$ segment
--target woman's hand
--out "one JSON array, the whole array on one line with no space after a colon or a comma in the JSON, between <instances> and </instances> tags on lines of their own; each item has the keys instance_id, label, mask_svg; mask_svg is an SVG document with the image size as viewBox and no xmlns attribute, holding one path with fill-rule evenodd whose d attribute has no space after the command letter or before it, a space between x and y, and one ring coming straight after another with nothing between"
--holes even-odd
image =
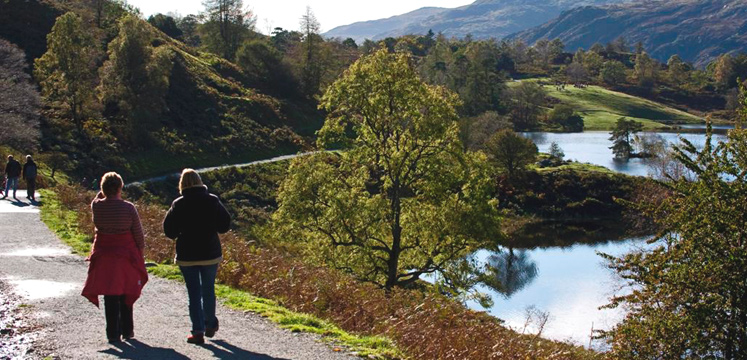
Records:
<instances>
[{"instance_id":1,"label":"woman's hand","mask_svg":"<svg viewBox=\"0 0 747 360\"><path fill-rule=\"evenodd\" d=\"M96 198L100 199L104 199L106 197L102 191L99 191L97 195L96 194Z\"/></svg>"}]
</instances>

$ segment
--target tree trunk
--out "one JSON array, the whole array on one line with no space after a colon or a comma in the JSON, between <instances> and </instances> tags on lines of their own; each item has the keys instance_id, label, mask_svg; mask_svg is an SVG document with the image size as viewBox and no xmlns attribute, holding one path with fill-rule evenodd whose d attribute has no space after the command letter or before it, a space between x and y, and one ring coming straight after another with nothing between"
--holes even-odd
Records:
<instances>
[{"instance_id":1,"label":"tree trunk","mask_svg":"<svg viewBox=\"0 0 747 360\"><path fill-rule=\"evenodd\" d=\"M397 278L399 257L401 252L401 234L402 230L400 222L401 208L400 195L400 191L396 183L393 188L391 201L392 221L391 232L392 230L392 246L388 262L387 280L385 284L385 288L387 292L389 291L398 284Z\"/></svg>"}]
</instances>

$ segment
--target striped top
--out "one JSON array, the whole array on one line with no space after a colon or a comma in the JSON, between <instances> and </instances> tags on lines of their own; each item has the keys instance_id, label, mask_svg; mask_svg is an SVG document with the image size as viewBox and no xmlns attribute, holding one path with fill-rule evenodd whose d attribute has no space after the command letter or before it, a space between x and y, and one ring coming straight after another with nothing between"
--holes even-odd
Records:
<instances>
[{"instance_id":1,"label":"striped top","mask_svg":"<svg viewBox=\"0 0 747 360\"><path fill-rule=\"evenodd\" d=\"M135 240L137 246L140 250L144 250L144 235L138 212L132 203L118 199L105 199L97 198L92 201L91 206L93 216L93 220L97 233L108 234L122 234L131 232Z\"/></svg>"}]
</instances>

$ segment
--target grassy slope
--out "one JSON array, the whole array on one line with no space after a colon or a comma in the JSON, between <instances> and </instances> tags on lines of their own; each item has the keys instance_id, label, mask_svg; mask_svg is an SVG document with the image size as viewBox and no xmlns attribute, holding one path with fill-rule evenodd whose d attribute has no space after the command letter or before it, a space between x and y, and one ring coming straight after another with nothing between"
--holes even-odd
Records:
<instances>
[{"instance_id":1,"label":"grassy slope","mask_svg":"<svg viewBox=\"0 0 747 360\"><path fill-rule=\"evenodd\" d=\"M347 348L360 356L378 359L398 359L403 357L391 341L385 338L376 336L358 336L350 334L342 330L335 325L311 315L295 312L281 306L277 302L254 296L244 291L234 289L228 286L216 284L216 294L223 304L235 310L248 311L258 314L293 332L307 332L322 335L324 340ZM78 214L72 210L66 209L51 190L41 190L43 201L41 216L43 221L63 242L69 246L74 254L85 256L89 254L92 242L91 238L80 230L78 224ZM160 264L148 269L150 274L171 280L183 281L177 266Z\"/></svg>"},{"instance_id":2,"label":"grassy slope","mask_svg":"<svg viewBox=\"0 0 747 360\"><path fill-rule=\"evenodd\" d=\"M646 130L665 129L668 124L679 123L703 123L702 119L696 116L671 107L642 98L610 90L597 86L589 86L582 89L571 86L566 86L565 90L558 91L554 85L543 86L550 96L572 106L581 114L584 119L585 130L612 130L617 119L621 117L626 117L643 123ZM508 86L516 86L519 82L513 82Z\"/></svg>"},{"instance_id":3,"label":"grassy slope","mask_svg":"<svg viewBox=\"0 0 747 360\"><path fill-rule=\"evenodd\" d=\"M165 97L167 111L163 112L159 126L171 132L172 137L153 130L155 140L139 149L124 143L121 148L125 162L106 169L85 169L89 171L115 170L133 179L174 172L188 166L196 167L254 160L284 154L295 153L303 142L300 136L311 136L321 125L323 119L314 102L297 96L271 93L272 85L257 79L253 74L245 73L236 65L212 54L197 50L171 38L147 24L155 46L169 48L174 65L170 78L170 87ZM51 29L56 17L69 10L76 11L88 20L92 14L84 10L83 1L66 2L50 0L0 0L0 37L8 38L27 52L30 61L46 52L46 35ZM77 174L86 177L92 174Z\"/></svg>"}]
</instances>

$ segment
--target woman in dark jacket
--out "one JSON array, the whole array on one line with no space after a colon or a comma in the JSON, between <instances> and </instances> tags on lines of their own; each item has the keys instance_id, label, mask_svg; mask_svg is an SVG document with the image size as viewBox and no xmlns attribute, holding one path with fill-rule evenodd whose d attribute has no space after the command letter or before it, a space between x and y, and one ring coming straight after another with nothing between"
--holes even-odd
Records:
<instances>
[{"instance_id":1,"label":"woman in dark jacket","mask_svg":"<svg viewBox=\"0 0 747 360\"><path fill-rule=\"evenodd\" d=\"M218 197L208 192L198 173L192 169L184 169L181 175L179 189L182 196L174 201L164 220L163 226L166 236L176 240L176 263L180 268L188 290L190 319L192 323L192 331L186 342L197 344L204 344L204 336L212 337L219 328L218 320L215 314L216 302L214 284L218 267L222 259L222 251L218 233L228 232L230 225L230 216Z\"/></svg>"}]
</instances>

